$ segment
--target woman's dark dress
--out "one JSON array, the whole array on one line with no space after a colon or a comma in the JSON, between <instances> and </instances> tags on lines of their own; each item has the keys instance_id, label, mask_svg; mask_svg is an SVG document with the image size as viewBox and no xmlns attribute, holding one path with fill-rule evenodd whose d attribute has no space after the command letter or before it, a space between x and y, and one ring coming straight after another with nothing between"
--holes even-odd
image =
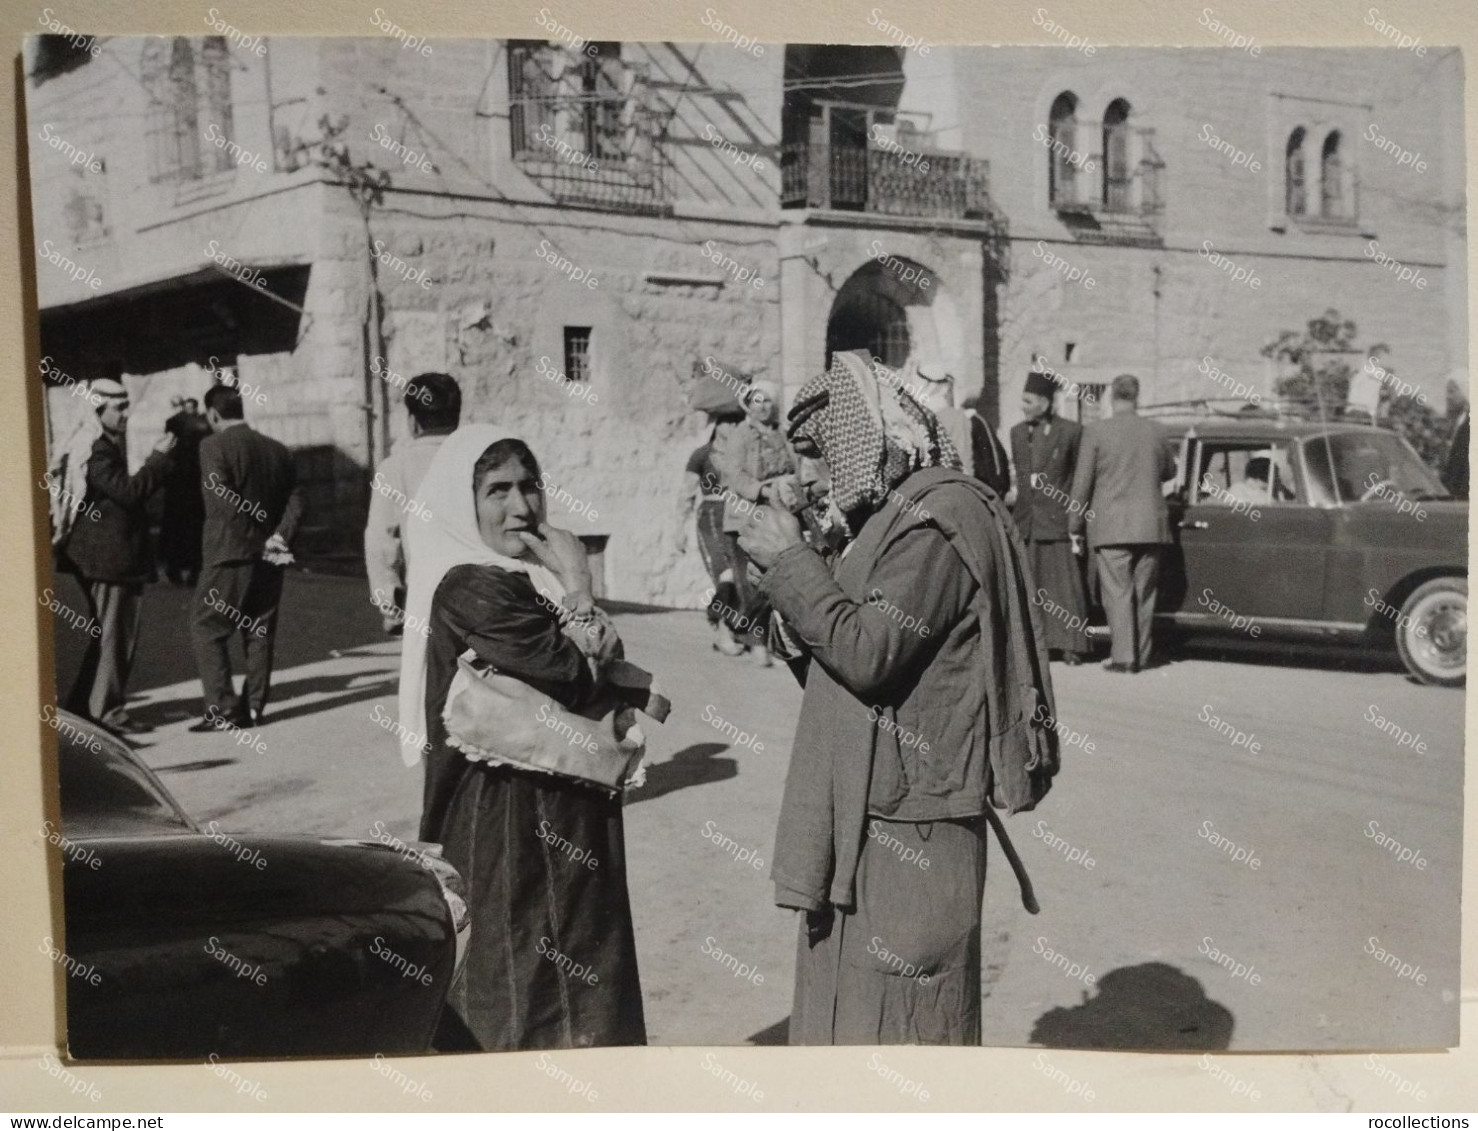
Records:
<instances>
[{"instance_id":1,"label":"woman's dark dress","mask_svg":"<svg viewBox=\"0 0 1478 1131\"><path fill-rule=\"evenodd\" d=\"M470 950L463 975L447 1002L481 1050L499 1050L645 1044L645 1026L626 877L621 799L559 777L470 761L447 743L442 711L460 652L470 647L499 671L519 678L570 708L590 698L594 685L581 652L560 631L556 618L540 605L529 577L490 566L463 565L448 571L433 597L427 655L428 805L421 835L444 846L445 858L464 876L472 918Z\"/></svg>"}]
</instances>

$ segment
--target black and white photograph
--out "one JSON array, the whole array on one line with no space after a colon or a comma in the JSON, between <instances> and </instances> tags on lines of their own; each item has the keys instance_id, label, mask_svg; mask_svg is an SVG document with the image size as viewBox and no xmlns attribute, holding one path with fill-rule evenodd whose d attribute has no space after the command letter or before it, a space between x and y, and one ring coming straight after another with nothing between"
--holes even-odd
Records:
<instances>
[{"instance_id":1,"label":"black and white photograph","mask_svg":"<svg viewBox=\"0 0 1478 1131\"><path fill-rule=\"evenodd\" d=\"M1376 1054L1458 1044L1470 425L1463 57L1375 9L1347 13L1354 47L1275 47L1210 7L1167 14L1178 47L1109 47L1041 7L1016 14L1054 47L930 43L900 9L852 7L828 43L772 42L754 9L692 7L657 42L604 41L554 4L538 10L536 40L417 35L412 7L373 7L354 37L257 35L210 7L192 35L111 35L44 16L24 47L22 127L39 344L31 439L53 570L38 592L55 666L39 716L56 734L60 821L39 831L62 862L65 936L33 940L40 964L65 968L66 1045L73 1059L231 1062L264 1057L370 1057L386 1103L424 1087L405 1055L540 1050L539 1070L571 1097L595 1091L584 1047L707 1046L702 1071L724 1101L753 1107L766 1084L724 1056L731 1046L1002 1046L1039 1049L1032 1068L1076 1102L1096 1081L1053 1064L1053 1049L1188 1051L1235 1105L1257 1085L1235 1052L1361 1050L1404 1103L1399 1069ZM911 1105L942 1084L870 1050L866 1070Z\"/></svg>"}]
</instances>

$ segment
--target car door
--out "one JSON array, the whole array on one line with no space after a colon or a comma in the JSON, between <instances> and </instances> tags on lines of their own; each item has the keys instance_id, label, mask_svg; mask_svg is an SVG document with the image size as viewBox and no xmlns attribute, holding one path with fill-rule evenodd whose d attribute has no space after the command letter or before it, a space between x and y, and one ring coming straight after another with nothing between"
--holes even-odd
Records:
<instances>
[{"instance_id":1,"label":"car door","mask_svg":"<svg viewBox=\"0 0 1478 1131\"><path fill-rule=\"evenodd\" d=\"M1316 620L1321 616L1332 519L1327 509L1310 506L1291 440L1279 437L1238 438L1198 437L1192 441L1193 474L1176 529L1184 572L1184 594L1174 619L1187 625L1224 623L1237 616L1269 620Z\"/></svg>"}]
</instances>

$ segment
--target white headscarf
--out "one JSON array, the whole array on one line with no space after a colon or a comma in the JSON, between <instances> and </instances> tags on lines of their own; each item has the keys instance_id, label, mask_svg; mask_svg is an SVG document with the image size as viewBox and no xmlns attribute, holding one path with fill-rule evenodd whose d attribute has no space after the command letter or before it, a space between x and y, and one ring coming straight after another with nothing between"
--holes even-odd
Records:
<instances>
[{"instance_id":1,"label":"white headscarf","mask_svg":"<svg viewBox=\"0 0 1478 1131\"><path fill-rule=\"evenodd\" d=\"M486 546L478 529L474 496L473 469L478 459L492 444L511 437L492 424L467 424L445 437L413 497L421 506L409 506L401 525L407 563L406 621L403 636L398 705L402 759L408 767L418 763L427 734L425 711L428 636L433 595L446 573L462 564L493 565L508 571L526 573L538 589L555 602L566 593L556 574L535 561L509 558Z\"/></svg>"},{"instance_id":2,"label":"white headscarf","mask_svg":"<svg viewBox=\"0 0 1478 1131\"><path fill-rule=\"evenodd\" d=\"M57 447L57 457L51 468L53 485L50 491L50 509L52 521L52 541L55 546L65 539L84 507L87 493L87 470L95 440L105 433L99 415L105 405L129 397L126 388L119 382L108 379L94 379L86 388L84 397L89 407L82 412L67 439Z\"/></svg>"}]
</instances>

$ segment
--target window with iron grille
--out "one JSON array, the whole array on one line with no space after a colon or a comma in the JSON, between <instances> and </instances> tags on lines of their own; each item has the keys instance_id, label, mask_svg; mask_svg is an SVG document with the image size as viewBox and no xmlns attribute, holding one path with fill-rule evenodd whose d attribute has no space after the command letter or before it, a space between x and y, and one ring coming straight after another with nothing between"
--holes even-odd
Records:
<instances>
[{"instance_id":1,"label":"window with iron grille","mask_svg":"<svg viewBox=\"0 0 1478 1131\"><path fill-rule=\"evenodd\" d=\"M537 41L512 41L508 64L511 151L522 169L561 202L630 207L655 206L666 199L663 155L658 143L659 119L649 102L645 68L622 59L620 43L593 42L577 52L562 44Z\"/></svg>"},{"instance_id":2,"label":"window with iron grille","mask_svg":"<svg viewBox=\"0 0 1478 1131\"><path fill-rule=\"evenodd\" d=\"M198 53L190 38L152 39L145 45L141 61L141 81L148 98L146 130L151 178L154 182L199 179L205 172L228 171L234 166L229 148L215 145L209 130L214 125L215 135L235 140L231 101L229 48L225 37L213 36L202 39ZM212 138L202 146L202 138Z\"/></svg>"},{"instance_id":3,"label":"window with iron grille","mask_svg":"<svg viewBox=\"0 0 1478 1131\"><path fill-rule=\"evenodd\" d=\"M591 327L567 326L564 329L564 371L568 381L588 386L591 382Z\"/></svg>"}]
</instances>

